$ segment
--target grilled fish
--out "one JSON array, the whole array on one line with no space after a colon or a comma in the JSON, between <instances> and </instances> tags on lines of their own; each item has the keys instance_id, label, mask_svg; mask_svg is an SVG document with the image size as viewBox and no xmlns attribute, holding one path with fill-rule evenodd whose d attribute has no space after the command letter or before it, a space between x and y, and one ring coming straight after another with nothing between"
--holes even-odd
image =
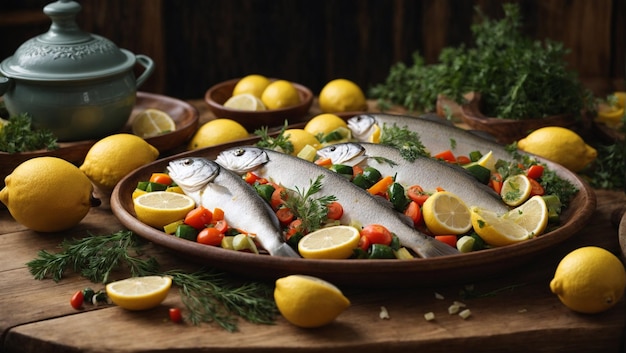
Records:
<instances>
[{"instance_id":1,"label":"grilled fish","mask_svg":"<svg viewBox=\"0 0 626 353\"><path fill-rule=\"evenodd\" d=\"M253 170L260 176L278 183L287 188L305 190L309 185L310 181L321 175L323 176L323 185L317 196L335 196L344 208L344 214L341 220L341 224L347 224L354 220L364 224L381 224L397 235L403 246L411 249L420 256L424 258L455 254L460 253L456 249L420 232L407 223L409 219L390 208L365 191L344 178L327 169L299 158L271 150L254 147L235 147L221 152L215 161L223 167L240 174Z\"/></svg>"},{"instance_id":2,"label":"grilled fish","mask_svg":"<svg viewBox=\"0 0 626 353\"><path fill-rule=\"evenodd\" d=\"M255 234L257 240L271 255L291 257L299 257L296 251L283 241L282 234L279 221L269 205L237 175L223 168L218 164L208 159L197 157L188 157L171 161L167 168L172 180L177 183L186 194L194 199L196 203L210 210L220 208L224 210L226 222L231 226Z\"/></svg>"}]
</instances>

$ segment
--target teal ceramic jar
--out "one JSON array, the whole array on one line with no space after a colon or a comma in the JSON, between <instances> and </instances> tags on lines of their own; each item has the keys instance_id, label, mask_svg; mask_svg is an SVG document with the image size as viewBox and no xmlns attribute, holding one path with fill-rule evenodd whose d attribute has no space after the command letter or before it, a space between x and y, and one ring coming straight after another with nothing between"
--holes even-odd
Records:
<instances>
[{"instance_id":1,"label":"teal ceramic jar","mask_svg":"<svg viewBox=\"0 0 626 353\"><path fill-rule=\"evenodd\" d=\"M121 130L127 122L135 103L137 89L154 71L154 61L145 55L136 55L124 49L120 49L112 42L100 36L83 32L78 28L75 19L81 7L77 2L66 0L60 0L46 6L43 12L53 20L49 31L22 44L13 55L0 63L0 92L11 116L26 112L32 117L35 128L44 128L53 132L60 141L75 141L101 138ZM137 64L143 67L143 72L137 79L134 74L134 68Z\"/></svg>"}]
</instances>

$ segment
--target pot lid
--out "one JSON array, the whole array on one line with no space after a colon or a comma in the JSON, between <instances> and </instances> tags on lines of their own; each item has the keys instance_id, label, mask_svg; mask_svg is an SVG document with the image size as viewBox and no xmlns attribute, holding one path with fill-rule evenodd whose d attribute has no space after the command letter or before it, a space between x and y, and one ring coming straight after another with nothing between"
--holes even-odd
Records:
<instances>
[{"instance_id":1,"label":"pot lid","mask_svg":"<svg viewBox=\"0 0 626 353\"><path fill-rule=\"evenodd\" d=\"M49 31L25 42L17 49L14 55L4 60L0 65L0 74L12 78L42 81L62 80L67 81L90 79L113 75L130 69L136 62L135 56L126 50L120 49L111 41L100 36L84 32L77 26L75 18L82 8L77 2L69 0L59 0L44 7L43 12L51 18L52 22Z\"/></svg>"}]
</instances>

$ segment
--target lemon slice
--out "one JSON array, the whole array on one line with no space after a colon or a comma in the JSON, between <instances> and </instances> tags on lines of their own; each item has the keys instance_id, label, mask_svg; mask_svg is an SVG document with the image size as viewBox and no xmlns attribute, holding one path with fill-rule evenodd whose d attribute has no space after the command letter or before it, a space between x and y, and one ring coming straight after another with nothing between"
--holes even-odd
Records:
<instances>
[{"instance_id":1,"label":"lemon slice","mask_svg":"<svg viewBox=\"0 0 626 353\"><path fill-rule=\"evenodd\" d=\"M543 197L536 195L529 199L521 205L502 216L505 219L510 220L521 226L534 236L538 236L544 232L547 226L549 215L548 208Z\"/></svg>"},{"instance_id":2,"label":"lemon slice","mask_svg":"<svg viewBox=\"0 0 626 353\"><path fill-rule=\"evenodd\" d=\"M359 231L355 228L350 226L344 226L340 225L323 228L310 233L303 237L298 244L298 249L302 257L312 259L347 259L353 254L353 250L358 246L360 235Z\"/></svg>"},{"instance_id":3,"label":"lemon slice","mask_svg":"<svg viewBox=\"0 0 626 353\"><path fill-rule=\"evenodd\" d=\"M504 180L501 191L501 196L503 200L507 205L512 206L517 206L521 204L527 200L530 196L531 191L532 187L530 182L527 176L523 174L519 174L508 177Z\"/></svg>"},{"instance_id":4,"label":"lemon slice","mask_svg":"<svg viewBox=\"0 0 626 353\"><path fill-rule=\"evenodd\" d=\"M431 232L435 234L463 234L470 230L472 226L470 214L470 210L463 200L451 192L444 191L437 192L427 198L422 208L423 215L426 225Z\"/></svg>"},{"instance_id":5,"label":"lemon slice","mask_svg":"<svg viewBox=\"0 0 626 353\"><path fill-rule=\"evenodd\" d=\"M146 109L137 115L133 121L132 126L132 133L143 138L147 138L156 136L176 130L175 122L166 112L156 109Z\"/></svg>"},{"instance_id":6,"label":"lemon slice","mask_svg":"<svg viewBox=\"0 0 626 353\"><path fill-rule=\"evenodd\" d=\"M260 99L254 95L250 93L243 93L231 97L224 103L224 107L237 110L256 111L263 111L267 109Z\"/></svg>"},{"instance_id":7,"label":"lemon slice","mask_svg":"<svg viewBox=\"0 0 626 353\"><path fill-rule=\"evenodd\" d=\"M123 308L130 310L144 310L156 307L167 297L172 284L172 278L163 276L147 276L143 277L134 277L110 283L106 285L106 293L113 303Z\"/></svg>"},{"instance_id":8,"label":"lemon slice","mask_svg":"<svg viewBox=\"0 0 626 353\"><path fill-rule=\"evenodd\" d=\"M133 199L135 213L138 219L142 222L156 228L161 228L168 224L184 218L188 212L192 210L195 206L195 201L190 197L186 195L178 193L165 191L150 192L140 195Z\"/></svg>"},{"instance_id":9,"label":"lemon slice","mask_svg":"<svg viewBox=\"0 0 626 353\"><path fill-rule=\"evenodd\" d=\"M378 124L374 124L372 128L373 128L372 134L369 136L368 141L371 143L376 143L376 144L380 143L381 134L381 130Z\"/></svg>"},{"instance_id":10,"label":"lemon slice","mask_svg":"<svg viewBox=\"0 0 626 353\"><path fill-rule=\"evenodd\" d=\"M471 213L471 220L474 231L488 244L494 246L503 246L517 243L531 238L533 234L515 221L504 217L500 217L494 212L482 209L474 206L470 209Z\"/></svg>"},{"instance_id":11,"label":"lemon slice","mask_svg":"<svg viewBox=\"0 0 626 353\"><path fill-rule=\"evenodd\" d=\"M492 151L489 151L489 152L482 156L477 162L477 164L488 169L493 172L495 171L495 164L496 162Z\"/></svg>"},{"instance_id":12,"label":"lemon slice","mask_svg":"<svg viewBox=\"0 0 626 353\"><path fill-rule=\"evenodd\" d=\"M279 278L276 282L274 297L277 307L284 318L291 323L297 326L306 328L319 327L330 323L340 314L350 306L350 302L338 288L332 284L322 279L315 277L303 275L290 275L290 276Z\"/></svg>"}]
</instances>

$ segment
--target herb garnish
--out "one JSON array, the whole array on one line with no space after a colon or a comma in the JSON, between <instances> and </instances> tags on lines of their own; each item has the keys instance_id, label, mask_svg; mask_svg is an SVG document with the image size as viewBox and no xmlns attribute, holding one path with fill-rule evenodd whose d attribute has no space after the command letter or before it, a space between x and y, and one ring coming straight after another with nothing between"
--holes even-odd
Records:
<instances>
[{"instance_id":1,"label":"herb garnish","mask_svg":"<svg viewBox=\"0 0 626 353\"><path fill-rule=\"evenodd\" d=\"M325 223L327 217L328 211L327 205L336 200L336 197L331 195L314 198L312 197L322 189L322 180L325 175L319 175L316 179L310 181L309 189L300 189L296 186L295 190L287 190L288 194L284 204L293 212L296 217L302 220L302 231L306 234L318 229Z\"/></svg>"},{"instance_id":2,"label":"herb garnish","mask_svg":"<svg viewBox=\"0 0 626 353\"><path fill-rule=\"evenodd\" d=\"M380 144L394 147L399 150L402 157L411 163L421 156L430 156L425 147L422 143L418 133L410 130L405 126L401 128L394 123L390 128L387 124L383 124L380 140Z\"/></svg>"},{"instance_id":3,"label":"herb garnish","mask_svg":"<svg viewBox=\"0 0 626 353\"><path fill-rule=\"evenodd\" d=\"M32 119L28 114L24 113L10 117L7 124L0 128L0 151L11 153L17 153L37 150L42 149L53 150L58 148L57 140L53 133L44 129L34 129L32 126Z\"/></svg>"},{"instance_id":4,"label":"herb garnish","mask_svg":"<svg viewBox=\"0 0 626 353\"><path fill-rule=\"evenodd\" d=\"M265 148L273 150L287 154L290 154L294 152L293 144L289 140L289 134L285 135L285 130L287 129L288 125L287 121L285 121L283 126L278 134L274 137L269 134L269 130L267 126L262 127L254 131L254 134L260 137L260 139L255 145L256 147Z\"/></svg>"},{"instance_id":5,"label":"herb garnish","mask_svg":"<svg viewBox=\"0 0 626 353\"><path fill-rule=\"evenodd\" d=\"M153 257L146 258L143 254L143 246L147 243L129 231L121 231L108 235L90 235L82 239L67 240L62 242L60 253L53 253L43 250L38 253L38 258L26 263L32 275L37 279L51 278L56 282L61 280L66 270L70 269L88 278L93 282L107 283L112 272L124 267L129 268L133 276L159 275L171 276L174 284L179 286L182 299L188 310L188 319L192 324L209 323L216 323L228 331L232 332L237 330L237 317L241 317L250 322L266 324L273 323L277 310L273 301L270 288L266 285L252 282L237 286L228 283L225 279L224 274L211 270L188 273L177 270L159 272L157 260Z\"/></svg>"}]
</instances>

